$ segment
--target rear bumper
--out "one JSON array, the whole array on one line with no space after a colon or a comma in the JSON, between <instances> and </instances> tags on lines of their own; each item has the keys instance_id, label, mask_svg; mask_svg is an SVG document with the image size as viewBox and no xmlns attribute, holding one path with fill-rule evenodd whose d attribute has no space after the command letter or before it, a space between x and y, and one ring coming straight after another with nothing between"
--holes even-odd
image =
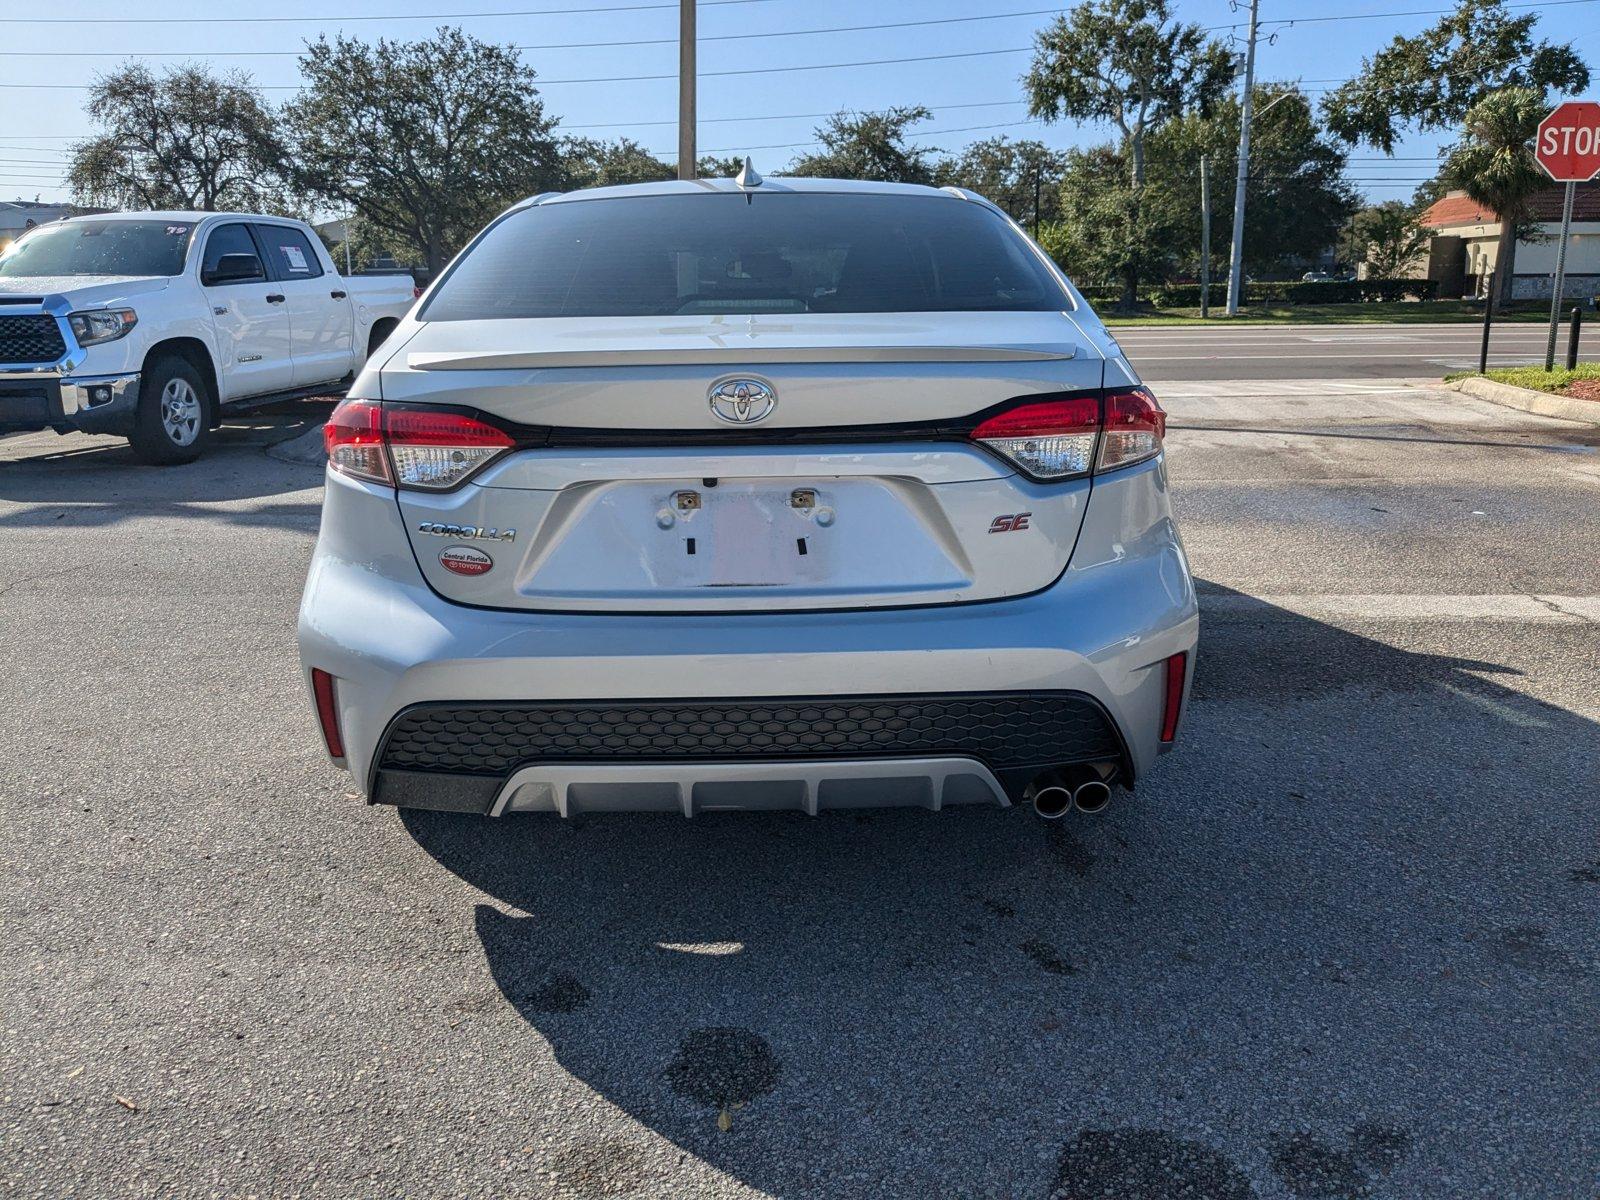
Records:
<instances>
[{"instance_id":1,"label":"rear bumper","mask_svg":"<svg viewBox=\"0 0 1600 1200\"><path fill-rule=\"evenodd\" d=\"M323 525L302 604L299 634L303 665L332 673L348 769L376 801L480 811L571 807L557 802L558 766L580 786L607 782L593 769L655 763L662 802L619 807L770 807L694 799L701 784L796 780L783 804L810 810L830 806L822 780L851 774L896 779L894 762L973 762L1011 793L1027 759L970 736L974 703L1005 700L1004 713L1040 739L1039 764L1117 756L1129 781L1147 772L1160 752L1167 657L1195 650L1198 616L1192 581L1167 508L1164 465L1158 461L1097 484L1071 566L1053 586L1025 597L981 603L891 610L704 615L544 614L471 609L442 600L425 585L405 535L393 493L330 474ZM872 742L807 738L817 706L911 707L886 717L866 713L847 722L902 720L939 706L948 735ZM779 723L761 745L718 744L696 729L695 708L727 719L755 707ZM564 706L576 736L561 756L526 741L530 710ZM493 761L427 756L465 733L503 748ZM395 755L392 731L408 729L432 715L438 728ZM536 760L548 773L512 797L507 781ZM911 788L904 803L940 804L931 791ZM940 788L944 797L977 795L963 784ZM584 746L583 728L612 731ZM442 704L474 715L438 717ZM652 743L659 726L671 730L667 744Z\"/></svg>"}]
</instances>

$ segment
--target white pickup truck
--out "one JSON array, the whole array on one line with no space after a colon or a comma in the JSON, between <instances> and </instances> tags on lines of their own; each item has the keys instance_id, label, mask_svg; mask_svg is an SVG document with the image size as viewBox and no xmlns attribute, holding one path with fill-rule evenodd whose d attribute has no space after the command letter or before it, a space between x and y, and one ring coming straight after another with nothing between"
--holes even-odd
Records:
<instances>
[{"instance_id":1,"label":"white pickup truck","mask_svg":"<svg viewBox=\"0 0 1600 1200\"><path fill-rule=\"evenodd\" d=\"M412 305L416 292L408 276L341 277L317 236L300 221L259 215L198 212L145 212L77 217L35 228L0 254L0 432L46 429L125 435L144 462L187 462L199 457L226 410L272 399L338 392Z\"/></svg>"}]
</instances>

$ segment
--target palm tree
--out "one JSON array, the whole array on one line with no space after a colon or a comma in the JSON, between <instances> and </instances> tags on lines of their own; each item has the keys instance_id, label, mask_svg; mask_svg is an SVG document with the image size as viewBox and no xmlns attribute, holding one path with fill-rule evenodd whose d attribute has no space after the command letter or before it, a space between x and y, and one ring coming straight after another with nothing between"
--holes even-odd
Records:
<instances>
[{"instance_id":1,"label":"palm tree","mask_svg":"<svg viewBox=\"0 0 1600 1200\"><path fill-rule=\"evenodd\" d=\"M1463 190L1472 200L1494 211L1501 221L1496 265L1500 303L1511 300L1518 224L1526 220L1531 196L1549 185L1549 179L1536 162L1530 148L1538 127L1548 108L1541 90L1530 88L1506 88L1491 93L1470 108L1465 117L1462 141L1453 149L1442 173L1448 185Z\"/></svg>"}]
</instances>

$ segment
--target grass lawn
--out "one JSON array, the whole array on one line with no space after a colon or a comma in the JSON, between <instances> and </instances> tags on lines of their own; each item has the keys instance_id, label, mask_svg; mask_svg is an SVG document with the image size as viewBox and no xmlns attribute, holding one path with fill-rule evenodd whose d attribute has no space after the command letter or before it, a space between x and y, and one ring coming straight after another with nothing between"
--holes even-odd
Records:
<instances>
[{"instance_id":1,"label":"grass lawn","mask_svg":"<svg viewBox=\"0 0 1600 1200\"><path fill-rule=\"evenodd\" d=\"M1561 368L1547 373L1540 365L1511 368L1497 368L1489 370L1485 377L1493 381L1553 393L1562 393L1575 381L1600 381L1600 363L1578 363L1576 370L1568 371ZM1477 372L1458 372L1446 376L1446 381L1475 376Z\"/></svg>"},{"instance_id":2,"label":"grass lawn","mask_svg":"<svg viewBox=\"0 0 1600 1200\"><path fill-rule=\"evenodd\" d=\"M1244 324L1352 324L1385 323L1420 324L1447 323L1482 323L1482 305L1450 300L1420 302L1383 302L1242 308L1237 317L1227 317L1220 306L1213 307L1211 319L1201 319L1198 308L1153 309L1132 315L1117 315L1109 302L1097 305L1095 309L1107 326L1119 327ZM1496 312L1495 321L1527 323L1548 320L1548 305L1535 305Z\"/></svg>"}]
</instances>

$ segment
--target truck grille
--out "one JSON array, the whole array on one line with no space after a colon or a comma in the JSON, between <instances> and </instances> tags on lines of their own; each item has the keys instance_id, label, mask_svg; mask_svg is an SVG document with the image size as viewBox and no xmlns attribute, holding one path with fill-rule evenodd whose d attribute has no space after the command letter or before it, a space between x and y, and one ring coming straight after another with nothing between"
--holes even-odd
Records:
<instances>
[{"instance_id":1,"label":"truck grille","mask_svg":"<svg viewBox=\"0 0 1600 1200\"><path fill-rule=\"evenodd\" d=\"M0 315L0 363L37 365L52 363L61 358L65 351L65 344L56 318L47 314Z\"/></svg>"},{"instance_id":2,"label":"truck grille","mask_svg":"<svg viewBox=\"0 0 1600 1200\"><path fill-rule=\"evenodd\" d=\"M1089 697L1072 693L858 696L785 699L554 703L424 704L407 708L392 723L379 754L379 770L502 775L523 764L562 761L728 759L824 759L955 754L974 758L996 771L1118 757L1121 745L1102 709Z\"/></svg>"}]
</instances>

